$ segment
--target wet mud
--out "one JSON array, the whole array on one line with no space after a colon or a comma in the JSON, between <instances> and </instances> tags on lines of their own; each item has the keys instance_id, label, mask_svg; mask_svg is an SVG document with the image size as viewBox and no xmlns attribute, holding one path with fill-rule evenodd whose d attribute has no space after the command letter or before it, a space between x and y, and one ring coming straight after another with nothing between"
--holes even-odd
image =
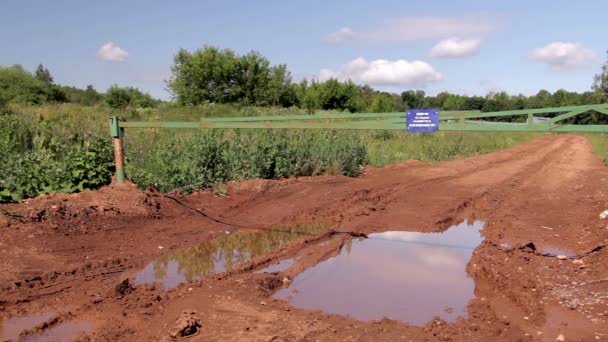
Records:
<instances>
[{"instance_id":1,"label":"wet mud","mask_svg":"<svg viewBox=\"0 0 608 342\"><path fill-rule=\"evenodd\" d=\"M17 204L0 204L0 335L5 339L49 339L92 341L388 341L572 341L608 340L608 221L599 217L608 207L608 169L593 153L590 143L580 135L549 135L502 151L456 161L432 164L410 161L382 168L367 167L359 177L326 176L276 180L251 180L226 183L227 192L220 197L211 190L185 195L178 192L139 191L134 185L105 187L99 191L43 196ZM301 235L263 231L295 226L319 228ZM471 234L456 235L465 219Z\"/></svg>"}]
</instances>

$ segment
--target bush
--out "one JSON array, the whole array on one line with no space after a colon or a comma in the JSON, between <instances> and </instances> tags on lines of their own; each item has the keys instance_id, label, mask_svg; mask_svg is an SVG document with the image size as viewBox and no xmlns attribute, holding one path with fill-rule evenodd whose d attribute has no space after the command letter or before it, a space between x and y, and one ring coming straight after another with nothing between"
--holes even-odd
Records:
<instances>
[{"instance_id":1,"label":"bush","mask_svg":"<svg viewBox=\"0 0 608 342\"><path fill-rule=\"evenodd\" d=\"M197 132L190 138L180 138L170 135L165 135L155 141L156 147L150 149L150 143L140 138L135 138L138 144L128 144L127 174L141 187L154 186L163 192L178 188L187 192L205 188L229 180L238 179L261 178L269 179L326 174L341 174L351 176L357 175L366 161L366 149L362 142L350 133L334 131L294 131L280 130L246 131L215 130Z\"/></svg>"},{"instance_id":2,"label":"bush","mask_svg":"<svg viewBox=\"0 0 608 342\"><path fill-rule=\"evenodd\" d=\"M95 189L109 183L114 169L113 158L110 139L96 134L70 134L66 136L58 135L42 123L23 123L13 116L7 115L0 118L0 161L3 167L0 171L0 202L11 201L18 201L25 198L58 192L75 192L87 189Z\"/></svg>"},{"instance_id":3,"label":"bush","mask_svg":"<svg viewBox=\"0 0 608 342\"><path fill-rule=\"evenodd\" d=\"M115 109L138 108L147 108L156 106L156 101L148 94L142 92L138 89L133 87L120 87L116 85L112 85L108 90L105 96L105 101L111 108Z\"/></svg>"},{"instance_id":4,"label":"bush","mask_svg":"<svg viewBox=\"0 0 608 342\"><path fill-rule=\"evenodd\" d=\"M24 69L19 64L8 68L0 67L0 103L17 102L36 104L40 104L44 103L49 99L50 93L49 85L37 79L30 73Z\"/></svg>"}]
</instances>

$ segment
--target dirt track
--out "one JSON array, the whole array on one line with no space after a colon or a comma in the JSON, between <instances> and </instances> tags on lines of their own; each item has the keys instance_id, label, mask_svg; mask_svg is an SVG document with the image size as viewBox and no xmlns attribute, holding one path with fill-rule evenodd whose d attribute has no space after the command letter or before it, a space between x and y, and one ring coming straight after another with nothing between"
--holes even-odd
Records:
<instances>
[{"instance_id":1,"label":"dirt track","mask_svg":"<svg viewBox=\"0 0 608 342\"><path fill-rule=\"evenodd\" d=\"M166 339L182 310L194 310L203 324L199 334L189 340L214 341L398 341L476 341L555 340L560 333L569 341L608 340L608 219L602 221L598 215L608 208L608 170L592 152L590 143L582 136L554 134L503 151L453 162L430 164L413 161L379 169L369 168L358 178L331 176L270 181L254 180L230 184L226 197L207 191L186 196L137 191L133 186L113 187L83 194L42 196L22 204L0 206L9 216L0 216L0 314L5 317L52 311L61 321L83 319L93 323L93 332L80 339L145 341ZM251 272L279 257L305 249L320 253L308 240L323 238L318 236L298 240L285 249L255 260L228 274L220 274L166 291L158 286L139 285L117 294L116 286L135 271L162 254L240 229L265 228L298 223L325 223L334 230L367 233L391 230L440 231L467 218L485 220L484 241L475 251L466 269L475 280L475 298L468 304L468 316L450 324L436 319L423 326L412 326L388 319L366 323L346 317L293 308L286 303L270 298L273 281L284 275L262 275ZM548 245L576 252L582 262L542 256L530 246Z\"/></svg>"}]
</instances>

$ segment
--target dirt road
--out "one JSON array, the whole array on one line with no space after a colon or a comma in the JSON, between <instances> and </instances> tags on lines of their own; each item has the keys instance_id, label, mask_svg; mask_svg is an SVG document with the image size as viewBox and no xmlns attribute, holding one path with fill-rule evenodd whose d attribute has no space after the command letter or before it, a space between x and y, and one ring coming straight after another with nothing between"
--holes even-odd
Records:
<instances>
[{"instance_id":1,"label":"dirt road","mask_svg":"<svg viewBox=\"0 0 608 342\"><path fill-rule=\"evenodd\" d=\"M188 322L198 332L189 340L214 341L554 341L558 336L568 341L608 340L608 221L598 217L608 206L608 170L593 153L589 141L577 135L554 135L540 138L499 152L451 162L431 164L411 161L384 168L367 168L359 178L328 176L269 181L257 180L229 183L227 193L202 192L186 196L176 193L141 192L131 186L115 187L80 194L43 196L17 205L0 205L4 216L0 216L0 312L5 319L49 312L51 317L20 334L22 338L59 327L66 322L86 322L91 325L75 339L141 341L168 340L182 311L193 312ZM386 231L440 232L465 220L484 220L483 241L473 252L465 271L474 281L474 298L467 303L466 314L451 323L437 317L421 327L394 320L360 321L349 317L296 308L271 296L280 287L316 262L335 256L350 236L340 235L331 240L324 231L303 236L282 247L257 256L229 272L219 273L166 290L161 285L135 284L132 276L149 262L168 253L241 230L316 223L337 231L367 234ZM254 272L285 257L308 255L287 271L263 273ZM563 261L556 254L568 254Z\"/></svg>"}]
</instances>

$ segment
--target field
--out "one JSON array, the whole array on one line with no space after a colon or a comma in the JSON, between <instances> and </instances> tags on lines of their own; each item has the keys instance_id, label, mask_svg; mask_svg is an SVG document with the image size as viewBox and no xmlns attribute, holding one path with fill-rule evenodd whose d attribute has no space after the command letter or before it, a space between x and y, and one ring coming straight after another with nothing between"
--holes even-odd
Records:
<instances>
[{"instance_id":1,"label":"field","mask_svg":"<svg viewBox=\"0 0 608 342\"><path fill-rule=\"evenodd\" d=\"M113 170L109 136L105 124L109 111L101 107L50 106L13 108L19 115L1 117L0 151L4 166L0 211L0 313L5 317L26 317L21 321L0 320L0 337L16 333L22 339L44 335L67 340L136 341L189 339L199 341L553 341L561 334L570 342L608 339L608 226L600 214L608 208L606 135L506 133L441 133L409 135L403 132L300 131L296 130L251 131L241 130L208 131L128 130L126 140L128 185L108 184ZM224 110L230 115L261 114L260 109L224 107L193 110L179 107L130 112L111 112L138 120L198 120L200 115L217 116Z\"/></svg>"},{"instance_id":2,"label":"field","mask_svg":"<svg viewBox=\"0 0 608 342\"><path fill-rule=\"evenodd\" d=\"M141 188L153 187L162 191L180 190L186 192L221 186L224 181L258 178L271 179L324 174L337 174L356 176L365 165L384 166L411 159L433 162L451 160L498 150L526 141L540 135L532 133L470 133L446 132L431 134L410 135L397 131L241 130L191 131L187 130L129 129L125 140L128 176ZM202 117L216 117L221 113L230 116L269 114L294 114L292 109L245 107L241 108L227 105L210 105L193 108L167 105L156 109L133 111L116 111L103 106L86 107L68 104L41 106L12 106L13 115L0 116L0 153L6 166L0 173L0 201L17 201L43 194L94 190L109 183L113 168L113 157L107 123L109 115L117 115L132 120L171 120L198 121ZM596 144L601 148L603 139L599 139Z\"/></svg>"}]
</instances>

